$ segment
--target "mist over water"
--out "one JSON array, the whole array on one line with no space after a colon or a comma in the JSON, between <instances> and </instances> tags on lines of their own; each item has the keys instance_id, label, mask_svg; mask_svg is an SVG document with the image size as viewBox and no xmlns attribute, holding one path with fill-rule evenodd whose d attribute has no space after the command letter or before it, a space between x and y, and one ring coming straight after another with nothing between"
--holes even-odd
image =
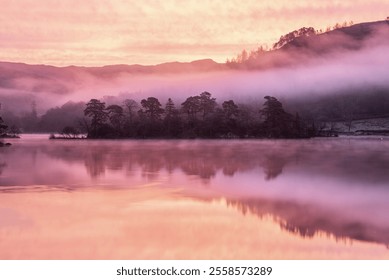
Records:
<instances>
[{"instance_id":1,"label":"mist over water","mask_svg":"<svg viewBox=\"0 0 389 280\"><path fill-rule=\"evenodd\" d=\"M292 234L294 247L302 239L312 240L325 233L327 237L320 237L321 243L332 238L360 242L373 247L378 244L384 248L389 244L388 193L389 176L386 169L389 164L389 143L387 139L373 138L356 138L296 140L184 141L127 140L117 141L79 141L49 141L44 136L26 136L19 140L12 140L14 144L11 148L0 150L0 197L31 195L36 203L49 198L62 199L87 195L88 199L69 207L84 206L91 209L111 209L113 201L92 206L94 199L90 198L100 194L108 199L118 193L127 198L118 202L124 210L131 205L138 205L136 212L141 216L153 212L154 207L164 207L166 199L172 205L186 205L187 211L199 203L203 204L208 210L206 215L220 221L220 217L212 209L216 204L227 212L225 217L233 215L230 211L252 217L259 225L271 217L273 226L280 229L287 235ZM185 215L172 211L169 215L154 222L156 226L169 222L174 228ZM18 216L21 225L30 227L34 222L26 218L21 208L15 209L11 208L7 213ZM103 219L93 210L89 215L91 220ZM188 246L190 242L184 242L171 251L180 250ZM135 217L127 221L129 227L137 223ZM160 257L168 250L154 244L161 250ZM339 258L335 251L326 258ZM245 252L245 258L257 254L253 252ZM340 250L343 245L337 243L335 247ZM142 256L142 249L135 255ZM142 234L148 236L149 229ZM127 206L121 204L127 200Z\"/></svg>"}]
</instances>

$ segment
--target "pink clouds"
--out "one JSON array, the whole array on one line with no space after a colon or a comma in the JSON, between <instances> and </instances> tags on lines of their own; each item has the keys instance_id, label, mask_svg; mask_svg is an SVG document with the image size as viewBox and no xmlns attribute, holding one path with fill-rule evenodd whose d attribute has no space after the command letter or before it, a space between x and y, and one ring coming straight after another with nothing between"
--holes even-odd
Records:
<instances>
[{"instance_id":1,"label":"pink clouds","mask_svg":"<svg viewBox=\"0 0 389 280\"><path fill-rule=\"evenodd\" d=\"M302 26L313 26L317 28L324 28L337 22L353 20L357 22L385 19L389 5L388 1L330 1L314 3L304 0L292 4L285 0L271 1L245 1L244 4L237 0L225 1L141 1L54 1L48 0L38 1L22 1L3 3L0 18L0 60L61 65L97 65L127 63L154 64L173 60L188 61L203 58L210 58L222 62L244 48L251 49L253 45L261 43L272 43L281 35Z\"/></svg>"}]
</instances>

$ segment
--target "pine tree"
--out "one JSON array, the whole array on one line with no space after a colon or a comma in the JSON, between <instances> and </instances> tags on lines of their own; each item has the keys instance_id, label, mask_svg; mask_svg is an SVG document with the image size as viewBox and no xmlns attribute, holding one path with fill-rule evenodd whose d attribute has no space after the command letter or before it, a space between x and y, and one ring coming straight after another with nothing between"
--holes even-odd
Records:
<instances>
[{"instance_id":1,"label":"pine tree","mask_svg":"<svg viewBox=\"0 0 389 280\"><path fill-rule=\"evenodd\" d=\"M93 137L97 137L99 133L99 129L103 126L104 122L107 120L108 116L107 112L105 110L105 103L100 101L100 100L95 99L91 99L86 105L86 109L84 111L85 116L91 117L92 118L91 123L91 131L87 132Z\"/></svg>"}]
</instances>

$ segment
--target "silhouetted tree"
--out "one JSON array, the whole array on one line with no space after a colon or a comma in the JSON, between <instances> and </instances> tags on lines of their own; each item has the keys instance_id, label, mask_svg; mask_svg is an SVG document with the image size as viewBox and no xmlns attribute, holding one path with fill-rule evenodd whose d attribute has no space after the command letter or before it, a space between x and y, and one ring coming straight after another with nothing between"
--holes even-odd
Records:
<instances>
[{"instance_id":1,"label":"silhouetted tree","mask_svg":"<svg viewBox=\"0 0 389 280\"><path fill-rule=\"evenodd\" d=\"M249 57L248 52L244 49L237 57L236 62L239 63L243 63L247 61Z\"/></svg>"},{"instance_id":2,"label":"silhouetted tree","mask_svg":"<svg viewBox=\"0 0 389 280\"><path fill-rule=\"evenodd\" d=\"M235 68L235 69L247 67L250 68L254 68L257 64L258 59L260 59L262 55L266 53L268 51L268 47L265 45L261 45L255 50L250 51L249 53L245 50L244 50L234 58L226 60L226 65L230 68Z\"/></svg>"},{"instance_id":3,"label":"silhouetted tree","mask_svg":"<svg viewBox=\"0 0 389 280\"><path fill-rule=\"evenodd\" d=\"M169 119L173 117L176 113L177 115L177 111L175 107L174 103L171 98L168 98L168 100L165 106L165 119Z\"/></svg>"},{"instance_id":4,"label":"silhouetted tree","mask_svg":"<svg viewBox=\"0 0 389 280\"><path fill-rule=\"evenodd\" d=\"M121 106L117 105L111 105L107 107L106 110L108 113L108 117L112 125L116 132L116 134L121 134L121 132L124 120L124 116L123 109Z\"/></svg>"},{"instance_id":5,"label":"silhouetted tree","mask_svg":"<svg viewBox=\"0 0 389 280\"><path fill-rule=\"evenodd\" d=\"M136 137L139 124L139 115L138 113L140 109L140 105L135 100L131 99L127 99L123 101L124 105L124 121L122 134L126 137Z\"/></svg>"},{"instance_id":6,"label":"silhouetted tree","mask_svg":"<svg viewBox=\"0 0 389 280\"><path fill-rule=\"evenodd\" d=\"M161 137L162 131L162 123L161 119L165 109L162 109L161 104L157 98L153 97L147 97L149 98L141 100L141 104L143 108L138 111L139 120L139 124L137 127L137 137L145 138L156 137Z\"/></svg>"},{"instance_id":7,"label":"silhouetted tree","mask_svg":"<svg viewBox=\"0 0 389 280\"><path fill-rule=\"evenodd\" d=\"M160 120L162 115L164 112L165 111L161 108L161 104L157 98L153 97L148 97L147 99L143 99L141 102L141 104L144 109L144 111L143 111L148 118L153 121L158 120Z\"/></svg>"},{"instance_id":8,"label":"silhouetted tree","mask_svg":"<svg viewBox=\"0 0 389 280\"><path fill-rule=\"evenodd\" d=\"M222 133L226 133L228 137L236 137L236 135L240 134L238 130L237 123L238 118L239 114L239 109L237 105L235 104L233 100L231 100L223 102L222 107L222 113L224 117L223 120L223 128L224 132Z\"/></svg>"},{"instance_id":9,"label":"silhouetted tree","mask_svg":"<svg viewBox=\"0 0 389 280\"><path fill-rule=\"evenodd\" d=\"M239 109L237 105L235 104L233 100L231 100L223 102L222 106L224 115L225 115L227 119L233 119L237 118L239 113Z\"/></svg>"},{"instance_id":10,"label":"silhouetted tree","mask_svg":"<svg viewBox=\"0 0 389 280\"><path fill-rule=\"evenodd\" d=\"M206 117L213 112L217 104L215 98L212 98L210 93L205 91L206 92L202 92L199 97L200 103L200 112L202 112L202 118L204 121Z\"/></svg>"},{"instance_id":11,"label":"silhouetted tree","mask_svg":"<svg viewBox=\"0 0 389 280\"><path fill-rule=\"evenodd\" d=\"M184 137L190 138L201 137L213 137L216 131L213 126L216 116L211 114L215 113L216 104L216 99L212 97L209 92L203 92L197 96L191 96L185 100L182 104L182 112L185 112L188 116L186 124L184 128ZM199 113L200 115L200 119L196 118Z\"/></svg>"},{"instance_id":12,"label":"silhouetted tree","mask_svg":"<svg viewBox=\"0 0 389 280\"><path fill-rule=\"evenodd\" d=\"M124 102L125 108L126 106L129 122L130 123L132 123L133 122L136 115L136 113L139 109L139 105L135 100L131 99L125 99Z\"/></svg>"},{"instance_id":13,"label":"silhouetted tree","mask_svg":"<svg viewBox=\"0 0 389 280\"><path fill-rule=\"evenodd\" d=\"M99 137L101 133L100 133L103 126L108 117L108 115L106 111L105 110L105 103L100 101L96 99L92 99L86 104L86 108L84 111L85 116L91 117L92 118L91 123L91 131L87 132L89 133L91 137Z\"/></svg>"},{"instance_id":14,"label":"silhouetted tree","mask_svg":"<svg viewBox=\"0 0 389 280\"><path fill-rule=\"evenodd\" d=\"M179 112L176 108L174 103L171 98L169 98L165 106L165 111L164 124L166 135L166 136L171 137L178 137L181 131L181 126L182 126L180 117L179 116Z\"/></svg>"},{"instance_id":15,"label":"silhouetted tree","mask_svg":"<svg viewBox=\"0 0 389 280\"><path fill-rule=\"evenodd\" d=\"M196 118L196 114L201 110L200 108L201 104L200 97L198 96L190 96L181 104L182 106L182 110L187 113L189 121L190 120L195 120Z\"/></svg>"},{"instance_id":16,"label":"silhouetted tree","mask_svg":"<svg viewBox=\"0 0 389 280\"><path fill-rule=\"evenodd\" d=\"M307 27L309 28L304 27L299 29L298 29L280 37L279 41L273 45L274 50L275 49L278 49L291 42L297 38L303 36L311 36L316 34L316 30L312 27Z\"/></svg>"},{"instance_id":17,"label":"silhouetted tree","mask_svg":"<svg viewBox=\"0 0 389 280\"><path fill-rule=\"evenodd\" d=\"M276 97L266 96L265 98L266 100L263 106L264 107L260 112L264 118L263 126L267 137L273 138L294 137L298 137L293 130L293 125L294 121L292 115L284 111L282 103L275 98Z\"/></svg>"}]
</instances>

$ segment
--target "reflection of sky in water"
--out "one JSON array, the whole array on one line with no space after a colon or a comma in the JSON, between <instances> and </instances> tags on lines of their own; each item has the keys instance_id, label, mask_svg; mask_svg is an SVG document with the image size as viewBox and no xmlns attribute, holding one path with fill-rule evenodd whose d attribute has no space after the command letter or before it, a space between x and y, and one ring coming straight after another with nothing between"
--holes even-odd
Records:
<instances>
[{"instance_id":1,"label":"reflection of sky in water","mask_svg":"<svg viewBox=\"0 0 389 280\"><path fill-rule=\"evenodd\" d=\"M12 147L0 150L0 203L21 214L22 216L3 215L9 220L24 220L23 213L29 213L37 226L11 238L0 226L1 239L5 238L33 246L29 241L41 226L41 231L52 230L52 239L58 234L69 242L79 242L83 233L92 235L101 230L108 239L123 233L111 231L110 227L130 228L122 238L142 238L136 234L156 238L156 248L132 252L134 257L157 258L209 258L234 258L229 251L235 250L232 231L247 239L247 245L263 246L260 231L267 226L274 236L265 238L269 245L281 240L290 251L280 250L276 255L265 249L239 251L239 258L389 258L389 252L383 245L389 244L389 220L386 215L389 211L389 175L386 170L389 165L389 141L351 139L341 139L269 141L53 141L27 138L15 141ZM171 230L165 226L175 227L184 234L191 234L180 225L191 220L192 227L201 227L205 231L196 239L166 248L180 233L168 234ZM226 244L218 241L220 248L214 248L213 254L197 244L198 250L194 252L188 251L193 242L205 239L210 243L213 229ZM108 251L107 247L95 258L113 258L125 255ZM333 242L331 238L354 241L352 246ZM142 222L141 229L133 229L143 217L156 224ZM98 223L91 228L77 220L78 215L86 222ZM8 252L5 256L18 258L17 254L11 254L0 243L0 248ZM41 256L56 255L47 248ZM104 242L100 233L95 236L95 242ZM54 224L65 231L60 234L55 232ZM155 237L153 230L169 235ZM88 251L76 256L88 259ZM227 221L220 229L212 226ZM129 213L127 209L135 207L137 211ZM58 221L50 220L57 215ZM173 213L173 207L177 207L177 212ZM354 244L359 241L370 242ZM378 247L372 243L383 244ZM314 250L308 254L308 248Z\"/></svg>"},{"instance_id":2,"label":"reflection of sky in water","mask_svg":"<svg viewBox=\"0 0 389 280\"><path fill-rule=\"evenodd\" d=\"M32 225L32 221L21 213L20 213L15 210L11 208L0 208L0 230L1 228L5 228L14 227L21 228Z\"/></svg>"}]
</instances>

